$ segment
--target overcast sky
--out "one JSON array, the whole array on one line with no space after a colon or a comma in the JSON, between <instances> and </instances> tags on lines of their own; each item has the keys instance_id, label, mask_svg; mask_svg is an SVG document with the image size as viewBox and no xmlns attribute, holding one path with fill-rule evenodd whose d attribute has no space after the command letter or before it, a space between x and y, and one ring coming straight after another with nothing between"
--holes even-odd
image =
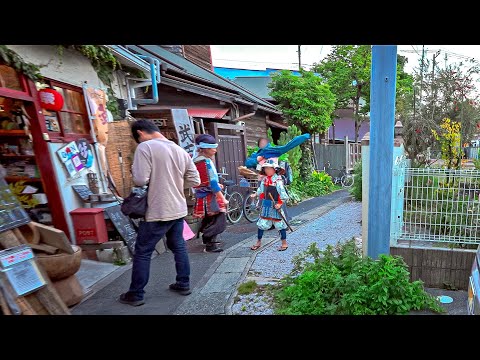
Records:
<instances>
[{"instance_id":1,"label":"overcast sky","mask_svg":"<svg viewBox=\"0 0 480 360\"><path fill-rule=\"evenodd\" d=\"M214 67L226 67L250 69L263 69L267 68L286 69L298 69L298 45L211 45L212 59ZM436 50L441 50L440 56L436 58L439 62L441 67L445 62L445 54L447 54L447 63L458 62L466 57L480 60L480 45L424 45L427 51L425 55L431 60ZM331 45L301 45L301 58L302 66L308 69L313 63L318 62L331 51ZM422 45L398 45L397 50L402 56L407 56L409 60L406 69L407 72L411 72L413 68L418 66L418 62L421 55Z\"/></svg>"}]
</instances>

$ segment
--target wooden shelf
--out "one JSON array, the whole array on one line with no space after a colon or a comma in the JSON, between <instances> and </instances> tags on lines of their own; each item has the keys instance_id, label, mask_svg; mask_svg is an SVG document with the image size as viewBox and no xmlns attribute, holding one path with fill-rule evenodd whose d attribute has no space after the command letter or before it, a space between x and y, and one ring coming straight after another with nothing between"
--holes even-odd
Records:
<instances>
[{"instance_id":1,"label":"wooden shelf","mask_svg":"<svg viewBox=\"0 0 480 360\"><path fill-rule=\"evenodd\" d=\"M0 158L7 159L5 158L20 159L28 159L35 158L35 155L1 155L0 153Z\"/></svg>"},{"instance_id":2,"label":"wooden shelf","mask_svg":"<svg viewBox=\"0 0 480 360\"><path fill-rule=\"evenodd\" d=\"M18 176L5 176L5 180L8 182L15 182L19 181L32 182L41 182L41 179L39 178L34 178Z\"/></svg>"},{"instance_id":3,"label":"wooden shelf","mask_svg":"<svg viewBox=\"0 0 480 360\"><path fill-rule=\"evenodd\" d=\"M27 136L24 131L25 130L0 130L0 136L12 136L27 137Z\"/></svg>"}]
</instances>

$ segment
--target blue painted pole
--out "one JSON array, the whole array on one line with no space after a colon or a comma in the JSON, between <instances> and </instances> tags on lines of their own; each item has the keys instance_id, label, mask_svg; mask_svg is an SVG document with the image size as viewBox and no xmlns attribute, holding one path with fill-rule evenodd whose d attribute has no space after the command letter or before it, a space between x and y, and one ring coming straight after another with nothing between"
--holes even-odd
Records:
<instances>
[{"instance_id":1,"label":"blue painted pole","mask_svg":"<svg viewBox=\"0 0 480 360\"><path fill-rule=\"evenodd\" d=\"M371 104L370 119L370 150L369 183L368 226L368 234L367 255L376 260L380 254L389 255L390 235L393 153L394 127L396 80L397 46L387 46L373 45L372 50L371 83L370 100Z\"/></svg>"}]
</instances>

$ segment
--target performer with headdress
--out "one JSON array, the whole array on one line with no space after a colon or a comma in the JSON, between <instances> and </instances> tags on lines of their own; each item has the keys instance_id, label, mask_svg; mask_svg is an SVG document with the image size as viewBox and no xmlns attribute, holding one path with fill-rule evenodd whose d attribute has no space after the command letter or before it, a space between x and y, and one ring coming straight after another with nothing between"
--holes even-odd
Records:
<instances>
[{"instance_id":1,"label":"performer with headdress","mask_svg":"<svg viewBox=\"0 0 480 360\"><path fill-rule=\"evenodd\" d=\"M195 148L193 156L193 160L199 172L201 181L200 185L194 188L196 201L194 207L193 217L203 219L197 234L202 233L202 242L206 245L205 252L220 252L224 250L218 247L219 242L216 240L217 236L226 229L226 204L228 204L221 191L223 186L219 182L218 174L215 167L214 160L218 145L214 137L208 134L200 134L195 140Z\"/></svg>"},{"instance_id":2,"label":"performer with headdress","mask_svg":"<svg viewBox=\"0 0 480 360\"><path fill-rule=\"evenodd\" d=\"M288 226L282 218L281 211L282 204L288 199L288 195L283 184L282 173L284 169L280 167L274 160L270 159L264 162L261 169L261 174L265 175L260 184L256 193L252 194L251 197L259 196L262 201L260 217L257 222L258 230L257 243L250 248L255 251L261 247L261 241L265 230L269 230L273 226L280 232L282 244L278 251L285 251L288 247L286 236L286 230Z\"/></svg>"}]
</instances>

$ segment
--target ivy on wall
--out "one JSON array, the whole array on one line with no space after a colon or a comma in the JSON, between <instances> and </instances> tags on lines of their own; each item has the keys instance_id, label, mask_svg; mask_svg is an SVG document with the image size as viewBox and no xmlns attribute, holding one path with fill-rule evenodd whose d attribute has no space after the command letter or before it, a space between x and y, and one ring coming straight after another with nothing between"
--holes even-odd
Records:
<instances>
[{"instance_id":1,"label":"ivy on wall","mask_svg":"<svg viewBox=\"0 0 480 360\"><path fill-rule=\"evenodd\" d=\"M22 73L33 81L39 81L43 78L39 71L40 67L34 64L25 62L17 53L10 49L5 45L0 45L0 57L6 65L13 67L18 72Z\"/></svg>"},{"instance_id":2,"label":"ivy on wall","mask_svg":"<svg viewBox=\"0 0 480 360\"><path fill-rule=\"evenodd\" d=\"M122 70L128 72L133 76L140 78L145 78L144 73L136 69L121 65L109 49L99 45L57 45L57 51L61 57L65 48L74 49L89 59L100 80L107 86L107 93L108 97L107 108L112 114L115 120L120 118L120 112L117 100L114 94L112 86L113 75L114 71L121 69ZM0 45L0 57L5 63L34 81L41 81L43 78L39 71L41 67L34 64L25 62L17 53L10 49L5 45Z\"/></svg>"}]
</instances>

